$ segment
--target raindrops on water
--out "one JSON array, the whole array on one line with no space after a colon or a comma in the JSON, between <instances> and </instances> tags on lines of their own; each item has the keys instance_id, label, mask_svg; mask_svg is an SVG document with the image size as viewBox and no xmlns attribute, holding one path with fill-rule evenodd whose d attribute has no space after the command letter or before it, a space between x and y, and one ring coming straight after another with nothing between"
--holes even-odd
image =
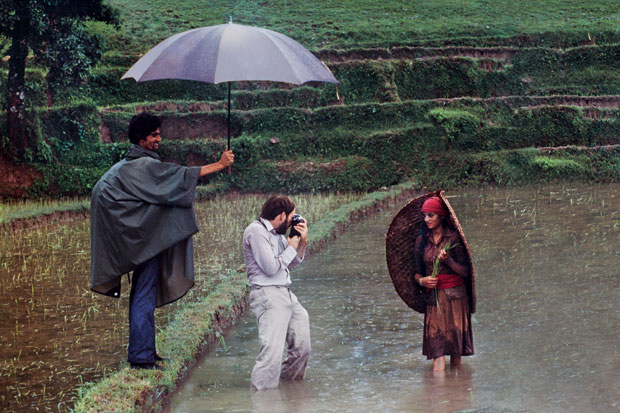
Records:
<instances>
[{"instance_id":1,"label":"raindrops on water","mask_svg":"<svg viewBox=\"0 0 620 413\"><path fill-rule=\"evenodd\" d=\"M275 391L250 393L248 380L258 349L256 322L248 313L226 337L227 351L209 353L173 400L171 411L213 410L296 411L574 411L612 411L619 406L620 371L617 339L620 334L620 313L618 308L620 247L620 185L597 185L572 185L503 189L472 189L447 193L466 234L475 263L479 310L473 315L476 356L464 358L461 370L448 369L444 375L434 375L427 360L421 355L423 316L412 311L400 300L390 281L385 262L384 237L390 221L399 209L388 210L350 229L325 250L308 258L292 275L294 292L310 314L313 353L304 382L284 383Z\"/></svg>"}]
</instances>

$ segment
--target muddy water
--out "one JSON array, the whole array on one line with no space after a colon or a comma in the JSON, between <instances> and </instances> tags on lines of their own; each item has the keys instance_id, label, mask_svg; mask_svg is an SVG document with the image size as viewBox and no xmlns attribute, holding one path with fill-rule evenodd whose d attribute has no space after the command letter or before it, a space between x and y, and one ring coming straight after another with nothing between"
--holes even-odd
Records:
<instances>
[{"instance_id":1,"label":"muddy water","mask_svg":"<svg viewBox=\"0 0 620 413\"><path fill-rule=\"evenodd\" d=\"M544 411L549 412L620 411L620 246L620 185L571 186L484 191L470 190L447 194L465 229L477 269L478 311L474 316L475 356L464 358L461 371L448 369L444 375L434 375L429 362L421 354L423 316L413 312L396 296L385 267L384 232L397 209L389 210L349 231L325 250L307 259L301 268L293 272L293 289L310 314L313 353L304 382L284 383L279 389L255 393L249 391L249 378L258 346L255 320L249 312L210 354L201 361L170 403L171 412L216 411L313 412L370 411Z\"/></svg>"}]
</instances>

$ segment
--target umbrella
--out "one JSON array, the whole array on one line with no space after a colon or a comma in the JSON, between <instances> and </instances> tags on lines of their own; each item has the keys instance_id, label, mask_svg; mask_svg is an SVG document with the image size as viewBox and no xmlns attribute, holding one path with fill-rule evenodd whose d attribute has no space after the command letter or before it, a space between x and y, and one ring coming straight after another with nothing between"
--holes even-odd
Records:
<instances>
[{"instance_id":1,"label":"umbrella","mask_svg":"<svg viewBox=\"0 0 620 413\"><path fill-rule=\"evenodd\" d=\"M228 81L228 148L230 148L230 81L269 81L290 83L299 85L312 81L339 83L328 68L303 46L285 35L266 29L232 23L232 18L230 23L193 29L171 36L151 49L124 74L121 79L132 78L139 82L152 80L177 79L199 81L217 84Z\"/></svg>"},{"instance_id":2,"label":"umbrella","mask_svg":"<svg viewBox=\"0 0 620 413\"><path fill-rule=\"evenodd\" d=\"M419 232L420 225L424 225L421 208L425 200L433 196L440 197L450 213L447 218L448 225L458 233L465 248L471 271L471 275L466 281L470 303L470 311L474 314L476 307L475 278L472 257L462 229L455 213L442 191L435 191L420 196L410 202L397 213L390 224L386 237L386 255L388 270L397 293L406 304L417 312L424 313L426 308L422 287L418 283L413 282L414 264L413 252L415 240Z\"/></svg>"}]
</instances>

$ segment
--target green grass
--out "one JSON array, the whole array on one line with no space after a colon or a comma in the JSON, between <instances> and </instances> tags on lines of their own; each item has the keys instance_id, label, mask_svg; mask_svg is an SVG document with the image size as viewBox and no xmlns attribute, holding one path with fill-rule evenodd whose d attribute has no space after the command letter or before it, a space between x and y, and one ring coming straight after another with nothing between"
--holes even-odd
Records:
<instances>
[{"instance_id":1,"label":"green grass","mask_svg":"<svg viewBox=\"0 0 620 413\"><path fill-rule=\"evenodd\" d=\"M34 200L24 200L4 203L0 203L0 225L22 219L29 219L58 212L90 210L90 199L82 197L80 198L44 199Z\"/></svg>"},{"instance_id":2,"label":"green grass","mask_svg":"<svg viewBox=\"0 0 620 413\"><path fill-rule=\"evenodd\" d=\"M363 45L388 46L392 44L433 40L438 41L476 37L496 38L564 32L572 35L579 34L585 42L589 33L596 37L600 33L611 32L617 35L620 29L620 9L615 1L548 0L544 2L529 0L514 1L462 0L424 0L412 1L406 0L383 2L372 0L319 0L312 2L273 1L191 0L138 2L131 0L110 0L111 4L120 8L123 20L120 38L116 38L115 44L131 46L122 48L123 54L131 50L141 53L172 34L198 27L226 23L231 15L235 23L264 27L286 34L311 49L357 47Z\"/></svg>"}]
</instances>

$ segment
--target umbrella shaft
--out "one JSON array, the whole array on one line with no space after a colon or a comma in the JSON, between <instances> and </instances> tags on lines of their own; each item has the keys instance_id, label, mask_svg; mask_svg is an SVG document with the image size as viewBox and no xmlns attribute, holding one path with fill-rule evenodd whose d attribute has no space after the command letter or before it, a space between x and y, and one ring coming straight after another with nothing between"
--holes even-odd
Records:
<instances>
[{"instance_id":1,"label":"umbrella shaft","mask_svg":"<svg viewBox=\"0 0 620 413\"><path fill-rule=\"evenodd\" d=\"M227 108L228 106L227 121L227 149L230 150L230 116L231 96L231 91L230 82L226 82L228 83L228 103Z\"/></svg>"}]
</instances>

